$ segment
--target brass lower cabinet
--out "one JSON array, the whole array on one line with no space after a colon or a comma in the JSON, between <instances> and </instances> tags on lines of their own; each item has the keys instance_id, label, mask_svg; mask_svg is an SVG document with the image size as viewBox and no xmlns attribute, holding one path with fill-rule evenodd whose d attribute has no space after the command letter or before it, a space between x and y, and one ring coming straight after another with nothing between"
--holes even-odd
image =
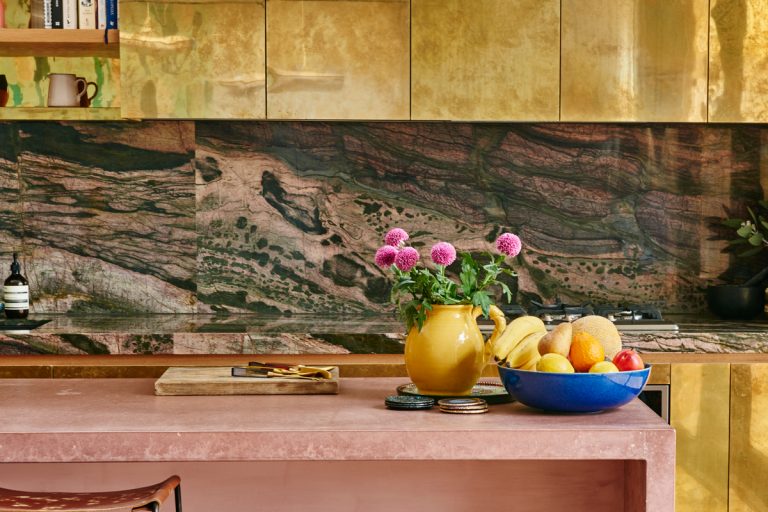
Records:
<instances>
[{"instance_id":1,"label":"brass lower cabinet","mask_svg":"<svg viewBox=\"0 0 768 512\"><path fill-rule=\"evenodd\" d=\"M672 364L670 380L671 395L670 416L671 424L676 430L677 459L676 484L676 512L724 512L728 510L729 396L730 364Z\"/></svg>"},{"instance_id":2,"label":"brass lower cabinet","mask_svg":"<svg viewBox=\"0 0 768 512\"><path fill-rule=\"evenodd\" d=\"M730 460L729 507L730 512L764 511L768 510L768 364L733 364L731 373Z\"/></svg>"}]
</instances>

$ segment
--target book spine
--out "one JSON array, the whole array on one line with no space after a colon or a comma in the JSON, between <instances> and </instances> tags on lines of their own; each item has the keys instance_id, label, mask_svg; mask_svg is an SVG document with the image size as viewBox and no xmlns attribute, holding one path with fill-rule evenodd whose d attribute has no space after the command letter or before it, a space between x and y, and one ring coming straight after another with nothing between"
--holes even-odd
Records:
<instances>
[{"instance_id":1,"label":"book spine","mask_svg":"<svg viewBox=\"0 0 768 512\"><path fill-rule=\"evenodd\" d=\"M52 17L53 29L63 29L63 4L62 0L52 0Z\"/></svg>"},{"instance_id":2,"label":"book spine","mask_svg":"<svg viewBox=\"0 0 768 512\"><path fill-rule=\"evenodd\" d=\"M43 28L48 29L53 29L52 12L52 0L42 0L43 10Z\"/></svg>"},{"instance_id":3,"label":"book spine","mask_svg":"<svg viewBox=\"0 0 768 512\"><path fill-rule=\"evenodd\" d=\"M102 30L106 28L107 24L106 19L107 14L106 9L106 0L97 0L97 28Z\"/></svg>"},{"instance_id":4,"label":"book spine","mask_svg":"<svg viewBox=\"0 0 768 512\"><path fill-rule=\"evenodd\" d=\"M78 28L78 21L77 0L63 0L63 29L74 29Z\"/></svg>"},{"instance_id":5,"label":"book spine","mask_svg":"<svg viewBox=\"0 0 768 512\"><path fill-rule=\"evenodd\" d=\"M79 28L84 29L96 29L96 17L94 0L79 0L79 4L78 8L79 14Z\"/></svg>"},{"instance_id":6,"label":"book spine","mask_svg":"<svg viewBox=\"0 0 768 512\"><path fill-rule=\"evenodd\" d=\"M106 18L107 22L107 29L118 29L118 13L117 0L106 0L106 6L107 14Z\"/></svg>"}]
</instances>

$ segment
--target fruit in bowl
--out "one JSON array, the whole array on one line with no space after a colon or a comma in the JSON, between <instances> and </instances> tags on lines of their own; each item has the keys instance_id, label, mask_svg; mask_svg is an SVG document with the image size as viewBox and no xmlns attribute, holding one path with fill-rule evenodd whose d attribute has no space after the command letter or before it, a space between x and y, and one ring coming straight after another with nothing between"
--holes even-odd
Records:
<instances>
[{"instance_id":1,"label":"fruit in bowl","mask_svg":"<svg viewBox=\"0 0 768 512\"><path fill-rule=\"evenodd\" d=\"M590 413L622 406L634 399L642 391L651 370L648 365L642 370L622 372L594 373L554 373L519 370L498 365L499 374L506 389L512 398L530 407L551 412Z\"/></svg>"},{"instance_id":2,"label":"fruit in bowl","mask_svg":"<svg viewBox=\"0 0 768 512\"><path fill-rule=\"evenodd\" d=\"M499 339L504 339L503 346L496 345L494 350L501 379L511 397L528 406L547 411L584 413L596 412L621 406L635 398L643 389L650 373L650 366L644 364L639 354L630 349L622 349L620 335L614 325L584 317L587 321L559 324L551 333L546 333L545 327L532 321L529 317L521 317L512 321Z\"/></svg>"}]
</instances>

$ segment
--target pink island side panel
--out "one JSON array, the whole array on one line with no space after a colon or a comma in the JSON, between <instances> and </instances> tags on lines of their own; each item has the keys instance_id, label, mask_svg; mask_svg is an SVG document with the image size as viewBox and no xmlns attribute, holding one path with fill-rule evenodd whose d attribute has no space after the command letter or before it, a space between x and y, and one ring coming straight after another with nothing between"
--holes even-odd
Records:
<instances>
[{"instance_id":1,"label":"pink island side panel","mask_svg":"<svg viewBox=\"0 0 768 512\"><path fill-rule=\"evenodd\" d=\"M674 431L638 400L616 410L590 415L543 414L518 404L491 405L491 412L479 415L450 415L436 411L390 411L383 402L404 379L341 379L339 395L213 396L154 396L152 379L9 379L0 381L0 486L41 490L94 490L142 485L173 473L181 475L187 512L199 510L299 510L310 502L312 510L344 511L411 510L471 511L503 504L522 512L564 509L575 511L674 511ZM268 507L256 507L253 500L268 500Z\"/></svg>"}]
</instances>

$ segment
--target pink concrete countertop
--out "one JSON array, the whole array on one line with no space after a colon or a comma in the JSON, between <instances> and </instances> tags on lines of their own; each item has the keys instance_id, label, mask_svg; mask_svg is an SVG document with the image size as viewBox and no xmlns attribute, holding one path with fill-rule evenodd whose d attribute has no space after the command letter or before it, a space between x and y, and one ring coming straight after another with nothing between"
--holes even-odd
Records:
<instances>
[{"instance_id":1,"label":"pink concrete countertop","mask_svg":"<svg viewBox=\"0 0 768 512\"><path fill-rule=\"evenodd\" d=\"M342 379L339 395L216 396L212 397L154 396L152 379L0 379L0 462L188 461L287 460L463 460L560 459L653 459L674 457L674 431L639 400L616 410L590 415L563 415L539 413L519 404L492 405L490 413L478 415L450 415L437 411L394 411L384 408L384 398L408 380L400 378Z\"/></svg>"}]
</instances>

